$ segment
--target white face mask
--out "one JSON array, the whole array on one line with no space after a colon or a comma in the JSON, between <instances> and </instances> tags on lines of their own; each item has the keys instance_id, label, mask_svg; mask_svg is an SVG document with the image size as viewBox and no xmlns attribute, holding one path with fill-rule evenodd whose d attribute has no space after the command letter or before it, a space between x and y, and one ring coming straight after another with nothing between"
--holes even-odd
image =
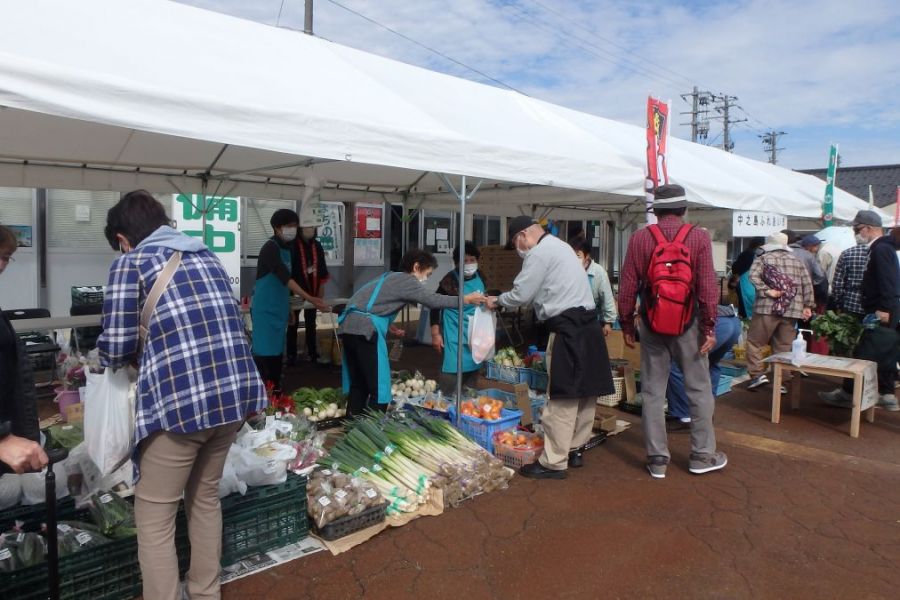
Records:
<instances>
[{"instance_id":1,"label":"white face mask","mask_svg":"<svg viewBox=\"0 0 900 600\"><path fill-rule=\"evenodd\" d=\"M472 277L477 273L478 269L478 264L476 263L464 264L464 277Z\"/></svg>"},{"instance_id":2,"label":"white face mask","mask_svg":"<svg viewBox=\"0 0 900 600\"><path fill-rule=\"evenodd\" d=\"M295 227L283 227L281 231L280 236L285 242L290 242L296 240L297 228Z\"/></svg>"},{"instance_id":3,"label":"white face mask","mask_svg":"<svg viewBox=\"0 0 900 600\"><path fill-rule=\"evenodd\" d=\"M860 233L856 233L854 237L857 244L863 245L868 244L868 239Z\"/></svg>"}]
</instances>

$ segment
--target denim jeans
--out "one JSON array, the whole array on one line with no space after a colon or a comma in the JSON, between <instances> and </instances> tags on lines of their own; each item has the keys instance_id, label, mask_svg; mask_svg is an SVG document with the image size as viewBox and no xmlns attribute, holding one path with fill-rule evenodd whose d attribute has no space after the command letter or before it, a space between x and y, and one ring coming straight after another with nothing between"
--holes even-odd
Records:
<instances>
[{"instance_id":1,"label":"denim jeans","mask_svg":"<svg viewBox=\"0 0 900 600\"><path fill-rule=\"evenodd\" d=\"M720 370L718 363L737 341L741 333L741 321L736 317L726 317L720 316L717 320L715 329L716 343L713 349L709 354L709 373L713 394L715 394L720 378ZM690 417L688 398L685 389L684 376L677 364L673 360L668 381L666 394L669 416L686 419Z\"/></svg>"}]
</instances>

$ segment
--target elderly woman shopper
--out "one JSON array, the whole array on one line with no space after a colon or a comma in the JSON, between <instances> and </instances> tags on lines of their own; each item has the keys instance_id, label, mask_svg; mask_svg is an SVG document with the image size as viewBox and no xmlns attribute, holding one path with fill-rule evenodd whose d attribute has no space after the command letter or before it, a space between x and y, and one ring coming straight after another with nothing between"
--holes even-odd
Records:
<instances>
[{"instance_id":1,"label":"elderly woman shopper","mask_svg":"<svg viewBox=\"0 0 900 600\"><path fill-rule=\"evenodd\" d=\"M245 337L239 306L232 292L228 276L220 260L200 241L173 229L162 205L145 191L130 192L108 211L105 235L112 248L123 253L111 265L102 318L103 332L97 342L103 364L114 369L136 364L139 371L136 402L135 459L139 478L135 490L135 512L144 599L149 600L174 600L181 597L174 535L177 506L183 496L192 551L186 586L190 599L218 598L222 524L218 490L226 456L240 424L249 413L264 409L268 401ZM139 347L140 313L157 280L171 274L150 317L143 351Z\"/></svg>"},{"instance_id":2,"label":"elderly woman shopper","mask_svg":"<svg viewBox=\"0 0 900 600\"><path fill-rule=\"evenodd\" d=\"M0 313L0 475L11 472L38 471L47 464L47 457L38 442L39 436L38 418L31 365L23 344L18 338L8 318ZM8 267L17 248L16 235L8 228L0 225L0 275Z\"/></svg>"},{"instance_id":3,"label":"elderly woman shopper","mask_svg":"<svg viewBox=\"0 0 900 600\"><path fill-rule=\"evenodd\" d=\"M432 309L449 309L458 307L458 295L444 295L427 291L424 285L438 263L435 257L427 251L412 248L401 258L401 272L387 272L360 288L350 299L346 308L339 318L339 331L343 344L343 390L348 396L348 414L357 415L367 408L384 410L391 400L390 366L386 341L388 333L403 335L402 331L391 325L399 312L407 303L420 303ZM464 295L465 304L482 304L485 298L482 292L476 291Z\"/></svg>"}]
</instances>

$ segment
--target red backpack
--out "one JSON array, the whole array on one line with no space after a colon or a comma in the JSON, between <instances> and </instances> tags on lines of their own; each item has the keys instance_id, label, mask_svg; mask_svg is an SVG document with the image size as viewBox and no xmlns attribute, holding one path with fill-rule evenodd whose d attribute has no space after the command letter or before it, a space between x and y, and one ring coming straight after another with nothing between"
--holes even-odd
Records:
<instances>
[{"instance_id":1,"label":"red backpack","mask_svg":"<svg viewBox=\"0 0 900 600\"><path fill-rule=\"evenodd\" d=\"M656 224L647 226L657 244L652 253L647 271L646 314L649 327L656 333L666 335L679 335L683 333L692 320L694 306L692 260L689 249L684 242L693 226L689 224L683 224L672 241L668 241Z\"/></svg>"}]
</instances>

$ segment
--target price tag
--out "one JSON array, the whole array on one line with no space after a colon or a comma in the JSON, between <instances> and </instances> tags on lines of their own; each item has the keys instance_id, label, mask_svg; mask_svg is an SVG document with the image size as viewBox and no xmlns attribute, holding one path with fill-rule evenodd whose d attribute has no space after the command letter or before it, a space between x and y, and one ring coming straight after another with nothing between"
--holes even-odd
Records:
<instances>
[{"instance_id":1,"label":"price tag","mask_svg":"<svg viewBox=\"0 0 900 600\"><path fill-rule=\"evenodd\" d=\"M337 500L342 500L348 495L346 491L340 489L335 492L334 496L335 496Z\"/></svg>"},{"instance_id":2,"label":"price tag","mask_svg":"<svg viewBox=\"0 0 900 600\"><path fill-rule=\"evenodd\" d=\"M64 431L69 431L75 428L71 425L66 425L61 427L61 429Z\"/></svg>"},{"instance_id":3,"label":"price tag","mask_svg":"<svg viewBox=\"0 0 900 600\"><path fill-rule=\"evenodd\" d=\"M58 524L57 528L59 532L65 534L70 532L71 531L71 527L69 525L65 524Z\"/></svg>"},{"instance_id":4,"label":"price tag","mask_svg":"<svg viewBox=\"0 0 900 600\"><path fill-rule=\"evenodd\" d=\"M81 532L74 536L79 545L84 545L92 540L91 534L87 532Z\"/></svg>"},{"instance_id":5,"label":"price tag","mask_svg":"<svg viewBox=\"0 0 900 600\"><path fill-rule=\"evenodd\" d=\"M385 447L384 452L387 456L389 456L393 454L394 450L393 446L389 445Z\"/></svg>"},{"instance_id":6,"label":"price tag","mask_svg":"<svg viewBox=\"0 0 900 600\"><path fill-rule=\"evenodd\" d=\"M326 507L331 504L331 500L327 496L323 496L319 498L318 502L321 506Z\"/></svg>"},{"instance_id":7,"label":"price tag","mask_svg":"<svg viewBox=\"0 0 900 600\"><path fill-rule=\"evenodd\" d=\"M377 473L383 470L383 469L380 465L376 464L374 466L373 464L372 471L376 473Z\"/></svg>"},{"instance_id":8,"label":"price tag","mask_svg":"<svg viewBox=\"0 0 900 600\"><path fill-rule=\"evenodd\" d=\"M362 466L357 470L361 473L366 474L370 472L366 467Z\"/></svg>"},{"instance_id":9,"label":"price tag","mask_svg":"<svg viewBox=\"0 0 900 600\"><path fill-rule=\"evenodd\" d=\"M365 493L366 495L369 499L374 499L377 495L376 489L368 488Z\"/></svg>"},{"instance_id":10,"label":"price tag","mask_svg":"<svg viewBox=\"0 0 900 600\"><path fill-rule=\"evenodd\" d=\"M106 504L112 501L113 497L109 494L105 494L101 495L99 499L102 504Z\"/></svg>"},{"instance_id":11,"label":"price tag","mask_svg":"<svg viewBox=\"0 0 900 600\"><path fill-rule=\"evenodd\" d=\"M2 548L4 549L0 549L0 560L7 560L11 558L11 552L9 548Z\"/></svg>"}]
</instances>

